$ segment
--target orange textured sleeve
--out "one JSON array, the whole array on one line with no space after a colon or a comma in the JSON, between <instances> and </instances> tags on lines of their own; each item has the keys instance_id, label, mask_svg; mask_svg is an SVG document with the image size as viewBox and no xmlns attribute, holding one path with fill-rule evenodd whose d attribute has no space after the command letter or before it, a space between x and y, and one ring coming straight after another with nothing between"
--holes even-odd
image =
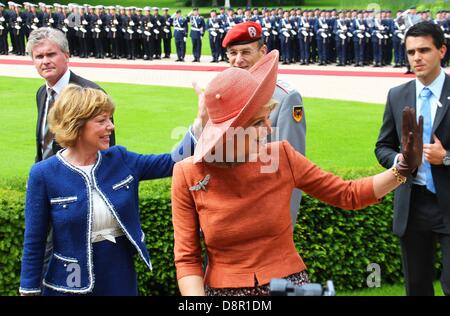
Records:
<instances>
[{"instance_id":1,"label":"orange textured sleeve","mask_svg":"<svg viewBox=\"0 0 450 316\"><path fill-rule=\"evenodd\" d=\"M174 228L174 251L177 279L190 275L198 275L203 277L201 250L199 233L200 233L199 221L194 201L188 187L181 163L176 163L174 167L173 173L171 194L172 206L172 220Z\"/></svg>"},{"instance_id":2,"label":"orange textured sleeve","mask_svg":"<svg viewBox=\"0 0 450 316\"><path fill-rule=\"evenodd\" d=\"M287 155L291 170L297 188L301 189L308 194L328 204L345 209L360 209L372 204L375 204L379 202L375 195L373 187L373 177L361 178L361 179L345 181L341 178L328 172L322 170L295 150L289 143L284 141L281 146Z\"/></svg>"}]
</instances>

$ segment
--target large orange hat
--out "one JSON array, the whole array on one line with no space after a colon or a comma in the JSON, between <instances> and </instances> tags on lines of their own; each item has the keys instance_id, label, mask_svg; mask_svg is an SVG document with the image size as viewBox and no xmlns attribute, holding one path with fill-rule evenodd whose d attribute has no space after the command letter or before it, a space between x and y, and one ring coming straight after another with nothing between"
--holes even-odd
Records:
<instances>
[{"instance_id":1,"label":"large orange hat","mask_svg":"<svg viewBox=\"0 0 450 316\"><path fill-rule=\"evenodd\" d=\"M216 76L208 85L205 90L205 100L208 113L209 119L197 143L194 154L194 162L199 162L207 155L222 138L230 127L239 127L248 122L263 105L269 102L274 92L276 85L279 54L277 50L273 50L259 61L249 71L239 68L229 68Z\"/></svg>"}]
</instances>

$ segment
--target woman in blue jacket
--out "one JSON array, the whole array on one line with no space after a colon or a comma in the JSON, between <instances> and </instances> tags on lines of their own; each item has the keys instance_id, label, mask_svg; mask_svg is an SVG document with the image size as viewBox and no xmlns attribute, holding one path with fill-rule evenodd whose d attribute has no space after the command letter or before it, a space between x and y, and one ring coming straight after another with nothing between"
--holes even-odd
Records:
<instances>
[{"instance_id":1,"label":"woman in blue jacket","mask_svg":"<svg viewBox=\"0 0 450 316\"><path fill-rule=\"evenodd\" d=\"M133 153L120 146L109 147L109 138L114 128L111 118L116 106L106 94L98 90L69 85L63 91L49 113L49 124L57 142L64 148L52 157L34 165L30 171L25 206L25 229L20 290L21 295L53 295L76 294L105 295L137 295L137 279L132 257L137 253L151 270L152 266L145 242L145 236L140 225L138 187L139 181L171 176L174 162L192 154L193 136L190 131L172 154L144 155ZM43 271L47 234L52 231L53 251L47 270Z\"/></svg>"}]
</instances>

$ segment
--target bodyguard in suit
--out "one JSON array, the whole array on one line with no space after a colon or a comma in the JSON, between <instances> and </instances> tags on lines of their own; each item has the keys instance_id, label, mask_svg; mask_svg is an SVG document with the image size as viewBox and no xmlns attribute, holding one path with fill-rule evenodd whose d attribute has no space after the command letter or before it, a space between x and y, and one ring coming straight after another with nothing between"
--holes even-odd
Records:
<instances>
[{"instance_id":1,"label":"bodyguard in suit","mask_svg":"<svg viewBox=\"0 0 450 316\"><path fill-rule=\"evenodd\" d=\"M181 16L181 10L177 10L175 18L173 19L174 31L174 35L177 54L178 59L175 61L179 62L183 62L185 58L186 48L186 42L188 31L188 23L187 19Z\"/></svg>"},{"instance_id":2,"label":"bodyguard in suit","mask_svg":"<svg viewBox=\"0 0 450 316\"><path fill-rule=\"evenodd\" d=\"M421 166L415 171L415 175L397 189L394 196L394 213L393 230L400 238L403 268L407 295L434 295L433 283L435 276L434 268L437 242L439 242L442 250L442 260L441 285L445 294L450 296L450 135L450 78L442 69L440 63L446 52L443 32L438 26L430 22L421 22L411 27L405 35L406 50L409 62L416 75L416 79L390 90L389 92L382 125L375 150L378 161L386 168L391 168L398 160L404 158L399 154L401 143L401 117L403 109L407 106L415 107L418 118L423 117L423 158Z\"/></svg>"},{"instance_id":3,"label":"bodyguard in suit","mask_svg":"<svg viewBox=\"0 0 450 316\"><path fill-rule=\"evenodd\" d=\"M198 8L194 8L193 11L192 16L190 16L190 35L192 42L193 48L193 54L194 58L193 62L200 62L202 46L202 38L204 34L205 30L205 22L203 18L199 15Z\"/></svg>"},{"instance_id":4,"label":"bodyguard in suit","mask_svg":"<svg viewBox=\"0 0 450 316\"><path fill-rule=\"evenodd\" d=\"M41 77L45 78L46 84L39 88L36 97L38 112L38 117L36 129L36 162L46 159L56 153L60 148L53 140L47 126L46 116L49 108L62 90L67 84L72 83L83 86L101 89L97 84L78 76L68 69L69 56L69 50L67 40L63 33L55 29L43 27L32 32L27 45L27 51L30 55L37 70ZM111 140L111 145L115 144L115 138L113 133Z\"/></svg>"}]
</instances>

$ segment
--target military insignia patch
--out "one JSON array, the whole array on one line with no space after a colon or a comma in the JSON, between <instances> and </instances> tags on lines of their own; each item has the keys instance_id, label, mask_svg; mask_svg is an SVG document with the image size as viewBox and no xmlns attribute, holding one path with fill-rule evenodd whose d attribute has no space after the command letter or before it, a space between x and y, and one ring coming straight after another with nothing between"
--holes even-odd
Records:
<instances>
[{"instance_id":1,"label":"military insignia patch","mask_svg":"<svg viewBox=\"0 0 450 316\"><path fill-rule=\"evenodd\" d=\"M296 105L295 107L294 105L292 109L293 115L294 120L298 123L302 120L303 114L303 106L299 105Z\"/></svg>"}]
</instances>

